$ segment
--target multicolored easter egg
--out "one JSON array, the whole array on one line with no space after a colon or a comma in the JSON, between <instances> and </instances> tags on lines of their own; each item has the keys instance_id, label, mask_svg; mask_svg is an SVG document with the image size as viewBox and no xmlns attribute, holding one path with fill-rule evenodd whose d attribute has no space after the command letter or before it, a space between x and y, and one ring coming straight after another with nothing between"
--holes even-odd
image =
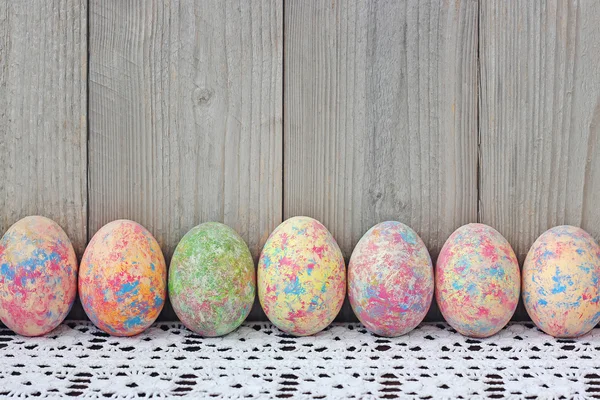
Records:
<instances>
[{"instance_id":1,"label":"multicolored easter egg","mask_svg":"<svg viewBox=\"0 0 600 400\"><path fill-rule=\"evenodd\" d=\"M266 242L260 257L258 269L258 291L260 303L271 322L283 331L299 336L309 335L319 332L330 324L338 313L344 300L346 289L346 274L344 260L336 241L330 233L320 222L308 217L294 217L285 221L276 228Z\"/></svg>"},{"instance_id":2,"label":"multicolored easter egg","mask_svg":"<svg viewBox=\"0 0 600 400\"><path fill-rule=\"evenodd\" d=\"M600 321L600 247L588 233L581 229L573 226L558 226L544 232L534 243L529 251L524 264L522 278L524 304L529 315L538 328L555 337L576 337L585 334L597 325Z\"/></svg>"},{"instance_id":3,"label":"multicolored easter egg","mask_svg":"<svg viewBox=\"0 0 600 400\"><path fill-rule=\"evenodd\" d=\"M358 319L371 331L379 335L390 337L402 335L414 329L424 318L430 307L434 291L433 266L427 249L418 235L409 227L399 222L387 221L376 225L366 232L353 251L348 268L348 292L350 303Z\"/></svg>"},{"instance_id":4,"label":"multicolored easter egg","mask_svg":"<svg viewBox=\"0 0 600 400\"><path fill-rule=\"evenodd\" d=\"M188 232L179 243L173 255L169 270L169 296L175 312L184 325L198 334L209 337L224 335L234 330L243 322L250 312L255 299L255 269L251 254L244 240L231 228L223 224L215 222L208 222L195 227Z\"/></svg>"},{"instance_id":5,"label":"multicolored easter egg","mask_svg":"<svg viewBox=\"0 0 600 400\"><path fill-rule=\"evenodd\" d=\"M469 224L461 227L454 232L445 243L439 255L436 265L436 296L439 307L446 321L456 330L463 335L480 338L491 336L503 328L513 315L518 303L520 288L520 280L519 265L513 250L507 240L493 228L482 224Z\"/></svg>"},{"instance_id":6,"label":"multicolored easter egg","mask_svg":"<svg viewBox=\"0 0 600 400\"><path fill-rule=\"evenodd\" d=\"M29 216L20 220L10 227L0 241L0 319L8 328L21 335L28 336L38 336L50 332L62 322L72 307L77 291L77 259L72 245L66 234L58 224L47 218L39 216Z\"/></svg>"},{"instance_id":7,"label":"multicolored easter egg","mask_svg":"<svg viewBox=\"0 0 600 400\"><path fill-rule=\"evenodd\" d=\"M79 276L79 291L82 304L87 315L95 325L107 333L117 336L131 336L141 333L155 321L163 307L166 295L167 270L162 252L156 240L144 227L135 222L127 220L117 220L105 225L95 234L85 250L80 267Z\"/></svg>"}]
</instances>

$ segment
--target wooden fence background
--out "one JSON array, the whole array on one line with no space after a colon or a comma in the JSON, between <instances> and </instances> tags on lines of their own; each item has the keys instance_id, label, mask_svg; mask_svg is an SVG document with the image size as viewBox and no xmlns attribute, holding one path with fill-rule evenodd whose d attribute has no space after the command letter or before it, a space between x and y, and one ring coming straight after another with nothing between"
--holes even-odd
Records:
<instances>
[{"instance_id":1,"label":"wooden fence background","mask_svg":"<svg viewBox=\"0 0 600 400\"><path fill-rule=\"evenodd\" d=\"M68 233L80 257L92 235L106 222L119 218L133 219L147 227L160 242L168 262L177 242L190 227L215 219L233 227L246 239L256 260L269 233L285 218L304 214L321 220L337 239L347 260L361 235L374 224L389 219L405 222L419 233L435 258L445 240L456 227L477 220L495 227L511 242L521 262L536 236L556 224L580 225L600 240L600 9L594 1L393 0L200 0L0 0L0 231L26 215L41 214L56 220ZM80 306L74 307L71 318L85 317ZM347 304L339 318L354 319ZM160 318L173 320L174 314L168 306ZM258 306L250 318L265 318ZM434 305L428 319L441 318ZM514 318L527 316L521 307Z\"/></svg>"}]
</instances>

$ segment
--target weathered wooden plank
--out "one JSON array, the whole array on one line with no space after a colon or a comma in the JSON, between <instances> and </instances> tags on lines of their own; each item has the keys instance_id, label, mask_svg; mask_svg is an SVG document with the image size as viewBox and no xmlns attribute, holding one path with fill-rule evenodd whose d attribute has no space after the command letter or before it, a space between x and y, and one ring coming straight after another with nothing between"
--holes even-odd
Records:
<instances>
[{"instance_id":1,"label":"weathered wooden plank","mask_svg":"<svg viewBox=\"0 0 600 400\"><path fill-rule=\"evenodd\" d=\"M284 137L284 217L307 215L321 220L334 234L347 260L360 237L373 225L384 220L398 220L411 226L419 233L435 258L444 242L454 229L466 223L475 221L477 216L477 75L478 5L476 1L449 2L431 1L362 1L342 0L329 2L288 0L285 5ZM354 318L346 304L339 318L346 320ZM428 318L441 318L435 304Z\"/></svg>"},{"instance_id":2,"label":"weathered wooden plank","mask_svg":"<svg viewBox=\"0 0 600 400\"><path fill-rule=\"evenodd\" d=\"M566 224L581 226L600 240L600 209L595 204L600 195L600 150L597 139L600 132L600 24L600 10L594 2L562 1L535 2L514 1L510 2L483 2L481 12L481 220L497 228L512 244L522 263L532 243L541 233L552 226ZM526 311L520 306L516 317L526 318Z\"/></svg>"},{"instance_id":3,"label":"weathered wooden plank","mask_svg":"<svg viewBox=\"0 0 600 400\"><path fill-rule=\"evenodd\" d=\"M232 227L244 237L256 259L269 234L281 221L282 205L282 38L283 8L278 0L228 1L215 0L205 1L180 0L135 2L113 0L90 0L90 213L90 237L105 223L120 218L134 219L149 229L161 245L168 261L181 237L196 224L207 221L221 221ZM163 314L163 319L172 319L174 315L168 308ZM252 317L265 315L256 307Z\"/></svg>"},{"instance_id":4,"label":"weathered wooden plank","mask_svg":"<svg viewBox=\"0 0 600 400\"><path fill-rule=\"evenodd\" d=\"M19 0L0 0L0 230L2 235L15 221L28 215L42 215L53 219L66 231L78 255L82 255L87 239L87 141L86 113L87 105L87 0L59 0L35 2ZM76 306L69 316L77 319L83 316L81 308Z\"/></svg>"},{"instance_id":5,"label":"weathered wooden plank","mask_svg":"<svg viewBox=\"0 0 600 400\"><path fill-rule=\"evenodd\" d=\"M484 2L481 13L481 220L497 228L510 240L521 262L537 236L550 227L561 224L579 225L600 239L600 208L593 206L600 193L600 156L597 139L600 128L600 27L597 23L600 17L600 10L593 2L561 1L535 2L515 1L511 2Z\"/></svg>"}]
</instances>

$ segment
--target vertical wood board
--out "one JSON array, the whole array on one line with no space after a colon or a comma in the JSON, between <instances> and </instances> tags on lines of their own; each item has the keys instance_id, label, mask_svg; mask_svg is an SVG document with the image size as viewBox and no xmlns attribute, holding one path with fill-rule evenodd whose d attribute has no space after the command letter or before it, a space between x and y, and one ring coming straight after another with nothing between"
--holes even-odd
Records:
<instances>
[{"instance_id":1,"label":"vertical wood board","mask_svg":"<svg viewBox=\"0 0 600 400\"><path fill-rule=\"evenodd\" d=\"M159 242L168 261L180 238L195 225L208 221L220 221L234 228L248 243L255 260L268 236L281 220L282 206L282 37L283 7L280 1L202 1L180 0L136 2L90 0L90 237L104 224L114 219L125 218L137 221L150 230ZM175 315L167 308L162 317L169 320ZM251 317L263 316L262 311L256 306Z\"/></svg>"},{"instance_id":2,"label":"vertical wood board","mask_svg":"<svg viewBox=\"0 0 600 400\"><path fill-rule=\"evenodd\" d=\"M27 215L41 215L56 221L67 233L78 256L82 255L87 239L87 28L87 0L58 0L37 2L0 0L0 230L2 235L14 223ZM85 315L77 304L68 318L79 319Z\"/></svg>"},{"instance_id":3,"label":"vertical wood board","mask_svg":"<svg viewBox=\"0 0 600 400\"><path fill-rule=\"evenodd\" d=\"M412 227L423 239L435 259L445 240L457 227L477 219L477 79L478 5L476 1L449 2L429 1L356 1L346 0L326 2L287 0L285 4L284 169L284 218L299 215L311 216L323 222L336 238L347 261L358 239L374 224L387 220L398 220ZM340 316L345 320L355 318L346 303ZM435 304L429 318L440 318Z\"/></svg>"},{"instance_id":4,"label":"vertical wood board","mask_svg":"<svg viewBox=\"0 0 600 400\"><path fill-rule=\"evenodd\" d=\"M598 142L600 127L600 10L595 3L582 1L554 1L540 2L514 1L510 2L483 2L481 12L481 146L480 219L498 230L509 240L522 264L530 247L538 236L551 227L564 224L579 226L591 233L596 239L600 239L600 208L596 207L600 194L600 149ZM517 311L516 318L528 318L522 304Z\"/></svg>"},{"instance_id":5,"label":"vertical wood board","mask_svg":"<svg viewBox=\"0 0 600 400\"><path fill-rule=\"evenodd\" d=\"M600 24L600 11L593 3L572 1L486 3L482 8L481 107L481 220L495 227L509 239L522 262L531 244L545 230L558 224L571 224L583 227L600 240L600 209L593 204L600 194L600 161L597 137L600 130Z\"/></svg>"}]
</instances>

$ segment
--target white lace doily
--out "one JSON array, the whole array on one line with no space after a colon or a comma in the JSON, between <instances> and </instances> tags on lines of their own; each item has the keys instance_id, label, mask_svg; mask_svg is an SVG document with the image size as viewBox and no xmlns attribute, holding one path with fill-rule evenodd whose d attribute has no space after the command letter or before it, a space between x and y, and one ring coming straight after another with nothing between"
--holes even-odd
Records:
<instances>
[{"instance_id":1,"label":"white lace doily","mask_svg":"<svg viewBox=\"0 0 600 400\"><path fill-rule=\"evenodd\" d=\"M222 338L204 339L190 332L177 323L158 323L139 336L132 338L117 338L106 335L88 322L69 322L43 338L24 338L0 328L0 397L39 396L43 398L73 396L107 398L167 397L185 395L195 398L352 398L452 398L458 397L503 398L600 398L600 328L577 340L558 340L545 335L529 324L512 324L494 337L483 340L468 339L456 333L444 324L424 324L406 336L388 339L373 336L358 324L338 324L312 337L295 338L284 334L267 323L247 323L236 331Z\"/></svg>"}]
</instances>

